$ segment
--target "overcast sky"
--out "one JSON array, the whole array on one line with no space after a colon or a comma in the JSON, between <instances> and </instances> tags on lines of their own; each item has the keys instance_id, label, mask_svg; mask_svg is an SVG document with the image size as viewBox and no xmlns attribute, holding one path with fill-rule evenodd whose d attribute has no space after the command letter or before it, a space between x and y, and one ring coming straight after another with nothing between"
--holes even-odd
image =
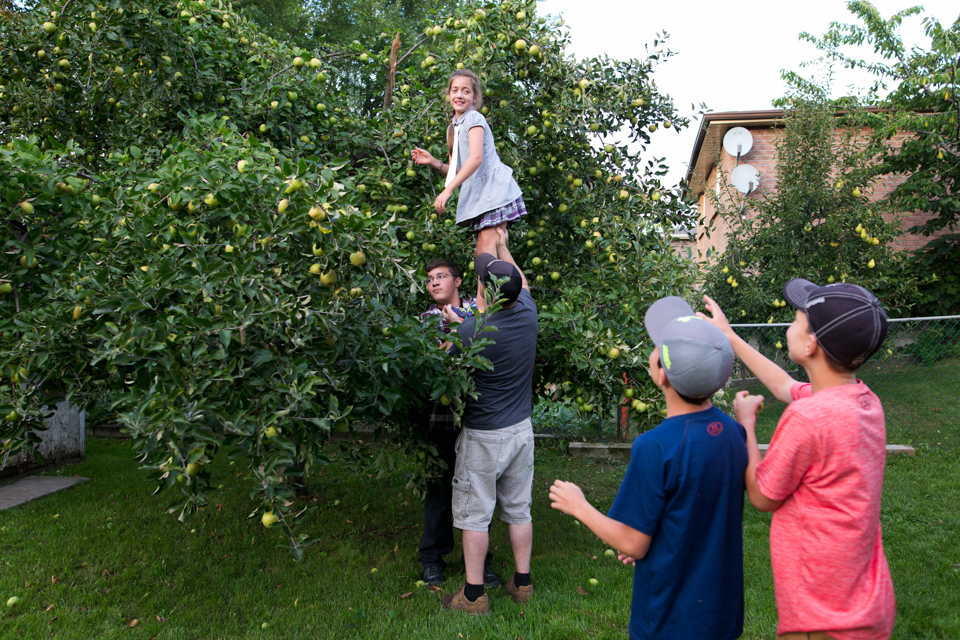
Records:
<instances>
[{"instance_id":1,"label":"overcast sky","mask_svg":"<svg viewBox=\"0 0 960 640\"><path fill-rule=\"evenodd\" d=\"M693 116L702 102L712 111L762 110L772 108L771 102L785 93L786 86L779 76L782 68L812 74L800 67L801 62L813 60L820 54L813 45L797 39L802 30L818 36L826 32L831 22L856 22L842 0L806 0L799 2L741 0L737 2L694 0L666 2L630 2L626 0L541 0L537 11L541 14L562 14L571 33L572 45L570 53L580 58L605 54L617 59L645 58L645 47L660 30L669 33L668 47L678 54L656 69L654 77L660 90L671 96L681 115ZM698 120L679 133L661 128L652 138L652 152L659 157L666 157L671 170L666 183L674 184L684 177L699 125ZM957 0L934 0L923 3L927 15L935 16L944 25L952 24L960 13ZM929 41L923 33L920 15L906 20L901 31L906 42L928 47ZM874 0L883 18L918 3L894 0ZM851 82L866 87L870 82L848 73L834 82L834 94L848 96Z\"/></svg>"}]
</instances>

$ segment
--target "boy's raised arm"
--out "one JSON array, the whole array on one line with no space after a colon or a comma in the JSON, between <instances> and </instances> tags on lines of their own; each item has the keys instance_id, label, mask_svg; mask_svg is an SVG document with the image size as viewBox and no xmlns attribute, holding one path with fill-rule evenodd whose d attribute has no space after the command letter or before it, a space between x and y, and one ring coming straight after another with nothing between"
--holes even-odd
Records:
<instances>
[{"instance_id":1,"label":"boy's raised arm","mask_svg":"<svg viewBox=\"0 0 960 640\"><path fill-rule=\"evenodd\" d=\"M795 380L780 367L772 361L767 358L734 332L720 306L708 296L703 296L707 311L712 315L697 312L698 316L712 323L724 332L728 337L736 355L770 392L778 399L789 404L792 400L790 389Z\"/></svg>"}]
</instances>

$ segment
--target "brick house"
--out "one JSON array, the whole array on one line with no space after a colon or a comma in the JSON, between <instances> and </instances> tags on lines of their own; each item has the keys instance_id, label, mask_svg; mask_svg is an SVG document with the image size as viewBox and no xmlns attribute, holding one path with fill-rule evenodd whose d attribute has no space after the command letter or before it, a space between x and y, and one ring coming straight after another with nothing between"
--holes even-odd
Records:
<instances>
[{"instance_id":1,"label":"brick house","mask_svg":"<svg viewBox=\"0 0 960 640\"><path fill-rule=\"evenodd\" d=\"M723 149L724 135L733 127L744 127L753 136L752 148L740 158L740 164L750 164L758 170L761 184L746 197L762 199L776 190L777 169L776 143L782 135L783 110L774 110L707 113L703 118L690 159L686 178L688 195L697 202L698 224L695 232L696 252L702 260L711 248L721 254L726 246L726 234L728 227L718 215L713 201L706 193L708 189L713 190L722 200L725 196L718 181L718 168L729 178L738 160ZM863 195L874 201L881 200L906 179L902 176L888 175L874 181L871 190ZM931 238L905 232L892 247L896 250L915 250L924 246ZM929 214L918 212L901 216L904 230L928 220ZM865 139L870 133L865 129L862 134ZM896 136L890 143L898 144ZM716 161L719 153L719 167Z\"/></svg>"}]
</instances>

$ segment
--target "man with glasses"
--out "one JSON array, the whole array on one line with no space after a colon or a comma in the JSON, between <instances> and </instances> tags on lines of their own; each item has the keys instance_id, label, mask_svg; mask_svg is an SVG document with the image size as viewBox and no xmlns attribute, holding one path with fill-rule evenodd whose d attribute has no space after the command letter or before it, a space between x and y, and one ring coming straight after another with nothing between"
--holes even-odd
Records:
<instances>
[{"instance_id":1,"label":"man with glasses","mask_svg":"<svg viewBox=\"0 0 960 640\"><path fill-rule=\"evenodd\" d=\"M428 482L424 508L423 534L418 548L423 571L423 581L432 585L440 585L443 581L443 572L446 565L443 556L452 552L454 547L454 536L451 505L452 497L452 480L456 459L455 446L459 431L455 424L452 409L436 401L429 401L422 419L429 439L433 442L441 458L448 465L440 478ZM456 265L448 259L438 258L426 265L427 289L434 301L420 317L425 321L436 321L444 333L451 332L451 322L459 322L476 310L474 297L458 292L463 277ZM488 553L484 568L484 585L498 588L501 584L498 576L491 568L492 555Z\"/></svg>"}]
</instances>

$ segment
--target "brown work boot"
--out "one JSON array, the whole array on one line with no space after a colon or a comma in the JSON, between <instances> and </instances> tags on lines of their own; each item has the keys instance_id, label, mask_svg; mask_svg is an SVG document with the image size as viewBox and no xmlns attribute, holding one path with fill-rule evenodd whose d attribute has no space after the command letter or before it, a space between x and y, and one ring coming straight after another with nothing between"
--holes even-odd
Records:
<instances>
[{"instance_id":1,"label":"brown work boot","mask_svg":"<svg viewBox=\"0 0 960 640\"><path fill-rule=\"evenodd\" d=\"M461 610L473 615L487 614L491 612L488 595L485 594L472 603L464 596L465 584L459 591L454 594L446 594L441 598L441 603L444 608L450 610Z\"/></svg>"},{"instance_id":2,"label":"brown work boot","mask_svg":"<svg viewBox=\"0 0 960 640\"><path fill-rule=\"evenodd\" d=\"M527 602L532 597L533 591L533 586L531 585L518 587L515 584L515 579L512 575L506 584L505 589L516 602L521 603Z\"/></svg>"}]
</instances>

